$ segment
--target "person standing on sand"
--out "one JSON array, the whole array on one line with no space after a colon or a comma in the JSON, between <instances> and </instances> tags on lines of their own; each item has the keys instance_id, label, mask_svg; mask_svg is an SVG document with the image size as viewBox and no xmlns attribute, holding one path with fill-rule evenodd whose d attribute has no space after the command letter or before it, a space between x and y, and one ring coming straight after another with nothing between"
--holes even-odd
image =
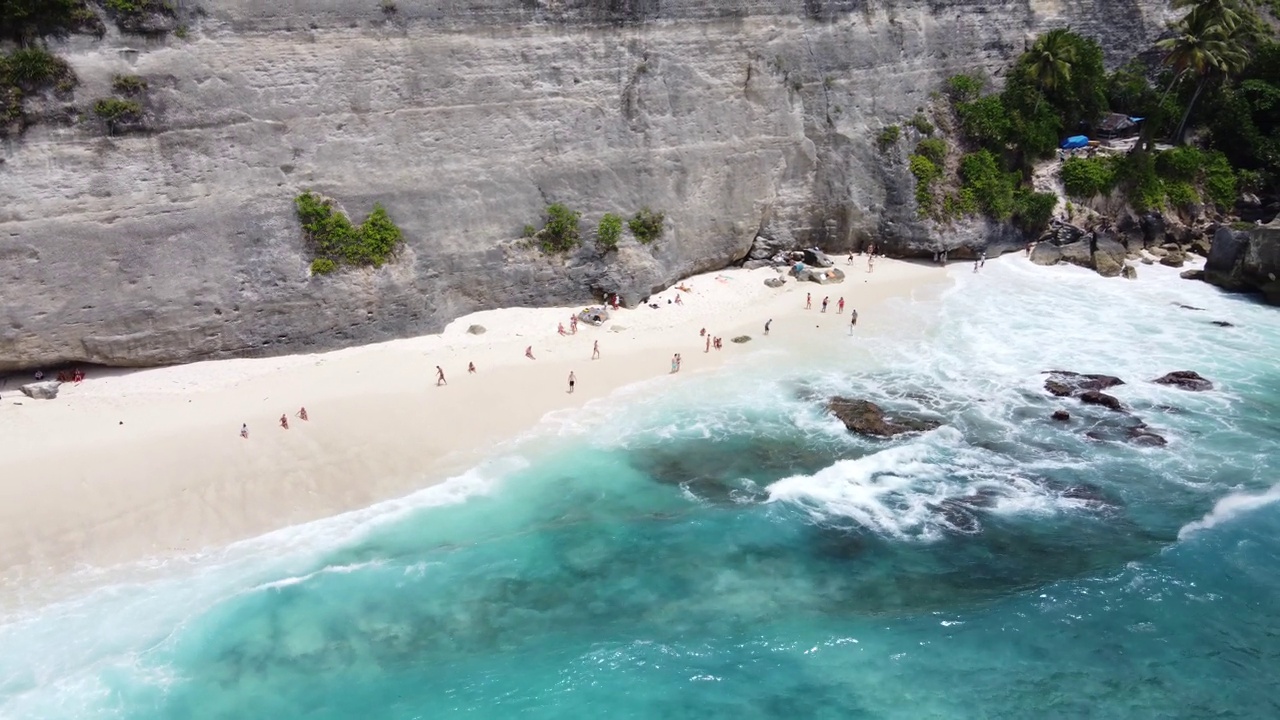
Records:
<instances>
[{"instance_id":1,"label":"person standing on sand","mask_svg":"<svg viewBox=\"0 0 1280 720\"><path fill-rule=\"evenodd\" d=\"M704 352L709 353L711 347L712 339L709 334L706 339L706 347Z\"/></svg>"},{"instance_id":2,"label":"person standing on sand","mask_svg":"<svg viewBox=\"0 0 1280 720\"><path fill-rule=\"evenodd\" d=\"M535 359L532 350L532 346L527 346L525 353L525 357L526 357L532 360Z\"/></svg>"},{"instance_id":3,"label":"person standing on sand","mask_svg":"<svg viewBox=\"0 0 1280 720\"><path fill-rule=\"evenodd\" d=\"M279 423L283 429L288 430L289 428L287 416L285 413L280 416Z\"/></svg>"},{"instance_id":4,"label":"person standing on sand","mask_svg":"<svg viewBox=\"0 0 1280 720\"><path fill-rule=\"evenodd\" d=\"M592 358L590 359L600 359L600 352L599 347L598 340L596 340L593 345Z\"/></svg>"},{"instance_id":5,"label":"person standing on sand","mask_svg":"<svg viewBox=\"0 0 1280 720\"><path fill-rule=\"evenodd\" d=\"M297 415L298 418L304 421L308 421L308 415L305 407L301 407Z\"/></svg>"},{"instance_id":6,"label":"person standing on sand","mask_svg":"<svg viewBox=\"0 0 1280 720\"><path fill-rule=\"evenodd\" d=\"M772 323L772 318L766 321L764 328L764 333L766 336L769 335L771 323Z\"/></svg>"},{"instance_id":7,"label":"person standing on sand","mask_svg":"<svg viewBox=\"0 0 1280 720\"><path fill-rule=\"evenodd\" d=\"M974 274L978 273L979 269L979 261L975 259L973 270Z\"/></svg>"},{"instance_id":8,"label":"person standing on sand","mask_svg":"<svg viewBox=\"0 0 1280 720\"><path fill-rule=\"evenodd\" d=\"M843 297L840 297L837 306L837 310L838 314L842 314L845 306L845 301Z\"/></svg>"},{"instance_id":9,"label":"person standing on sand","mask_svg":"<svg viewBox=\"0 0 1280 720\"><path fill-rule=\"evenodd\" d=\"M811 293L806 293L806 302L805 309L811 309Z\"/></svg>"},{"instance_id":10,"label":"person standing on sand","mask_svg":"<svg viewBox=\"0 0 1280 720\"><path fill-rule=\"evenodd\" d=\"M671 368L670 372L674 374L678 370L677 355L673 355L671 361Z\"/></svg>"},{"instance_id":11,"label":"person standing on sand","mask_svg":"<svg viewBox=\"0 0 1280 720\"><path fill-rule=\"evenodd\" d=\"M468 365L468 373L470 374L474 374L477 372L475 366L473 362L469 362Z\"/></svg>"},{"instance_id":12,"label":"person standing on sand","mask_svg":"<svg viewBox=\"0 0 1280 720\"><path fill-rule=\"evenodd\" d=\"M851 309L851 333L854 326L856 326L858 318L858 313L856 309Z\"/></svg>"},{"instance_id":13,"label":"person standing on sand","mask_svg":"<svg viewBox=\"0 0 1280 720\"><path fill-rule=\"evenodd\" d=\"M867 272L869 273L873 272L874 264L875 259L873 255L869 255L868 258L867 268Z\"/></svg>"},{"instance_id":14,"label":"person standing on sand","mask_svg":"<svg viewBox=\"0 0 1280 720\"><path fill-rule=\"evenodd\" d=\"M436 366L437 373L436 378L437 382L437 386L447 385L447 381L445 379L445 375L441 367L442 366Z\"/></svg>"},{"instance_id":15,"label":"person standing on sand","mask_svg":"<svg viewBox=\"0 0 1280 720\"><path fill-rule=\"evenodd\" d=\"M829 300L829 296L823 298L821 305L821 312L824 313L827 311Z\"/></svg>"},{"instance_id":16,"label":"person standing on sand","mask_svg":"<svg viewBox=\"0 0 1280 720\"><path fill-rule=\"evenodd\" d=\"M676 369L677 373L681 369L682 363L682 357L680 353L675 353Z\"/></svg>"},{"instance_id":17,"label":"person standing on sand","mask_svg":"<svg viewBox=\"0 0 1280 720\"><path fill-rule=\"evenodd\" d=\"M576 377L573 371L570 371L568 378L568 393L571 394L574 392L576 381Z\"/></svg>"},{"instance_id":18,"label":"person standing on sand","mask_svg":"<svg viewBox=\"0 0 1280 720\"><path fill-rule=\"evenodd\" d=\"M981 252L980 261L980 267L985 267L985 262L987 254L985 250Z\"/></svg>"},{"instance_id":19,"label":"person standing on sand","mask_svg":"<svg viewBox=\"0 0 1280 720\"><path fill-rule=\"evenodd\" d=\"M239 433L240 437L244 439L248 439L249 435L249 430L248 432L247 424L242 424L242 426Z\"/></svg>"}]
</instances>

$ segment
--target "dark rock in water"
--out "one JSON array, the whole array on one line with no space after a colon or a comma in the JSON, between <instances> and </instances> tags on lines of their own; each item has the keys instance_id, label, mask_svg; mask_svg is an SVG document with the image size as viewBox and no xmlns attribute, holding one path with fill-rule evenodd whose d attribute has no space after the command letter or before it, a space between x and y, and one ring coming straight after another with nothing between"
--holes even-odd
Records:
<instances>
[{"instance_id":1,"label":"dark rock in water","mask_svg":"<svg viewBox=\"0 0 1280 720\"><path fill-rule=\"evenodd\" d=\"M1120 504L1113 499L1101 488L1087 483L1066 483L1058 481L1044 479L1038 480L1032 479L1036 484L1061 497L1085 502L1096 509L1107 507L1115 507Z\"/></svg>"},{"instance_id":2,"label":"dark rock in water","mask_svg":"<svg viewBox=\"0 0 1280 720\"><path fill-rule=\"evenodd\" d=\"M1265 300L1272 304L1280 304L1280 283L1276 279L1280 272L1280 219L1272 219L1268 225L1259 225L1247 230L1235 230L1227 225L1219 226L1213 237L1211 248L1205 264L1205 280L1226 290L1234 292L1261 292Z\"/></svg>"},{"instance_id":3,"label":"dark rock in water","mask_svg":"<svg viewBox=\"0 0 1280 720\"><path fill-rule=\"evenodd\" d=\"M1184 304L1177 304L1179 308L1187 310L1196 311L1203 311L1204 308L1197 307Z\"/></svg>"},{"instance_id":4,"label":"dark rock in water","mask_svg":"<svg viewBox=\"0 0 1280 720\"><path fill-rule=\"evenodd\" d=\"M1139 422L1138 424L1128 428L1128 438L1133 444L1142 446L1159 447L1167 445L1167 440L1162 436L1150 430L1145 423Z\"/></svg>"},{"instance_id":5,"label":"dark rock in water","mask_svg":"<svg viewBox=\"0 0 1280 720\"><path fill-rule=\"evenodd\" d=\"M1227 321L1216 320L1211 322L1211 324L1221 327L1235 327L1234 324Z\"/></svg>"},{"instance_id":6,"label":"dark rock in water","mask_svg":"<svg viewBox=\"0 0 1280 720\"><path fill-rule=\"evenodd\" d=\"M1056 385L1068 387L1072 393L1085 390L1101 390L1125 384L1119 377L1100 374L1085 374L1069 371L1051 370L1041 372L1053 376L1044 384L1049 390L1049 383L1053 381ZM1050 390L1055 396L1060 394Z\"/></svg>"},{"instance_id":7,"label":"dark rock in water","mask_svg":"<svg viewBox=\"0 0 1280 720\"><path fill-rule=\"evenodd\" d=\"M1186 259L1185 254L1180 250L1168 252L1165 256L1159 259L1160 264L1170 267L1176 268L1180 267L1184 264Z\"/></svg>"},{"instance_id":8,"label":"dark rock in water","mask_svg":"<svg viewBox=\"0 0 1280 720\"><path fill-rule=\"evenodd\" d=\"M1205 274L1203 270L1198 270L1195 269L1191 270L1186 270L1179 274L1182 279L1193 280L1204 280Z\"/></svg>"},{"instance_id":9,"label":"dark rock in water","mask_svg":"<svg viewBox=\"0 0 1280 720\"><path fill-rule=\"evenodd\" d=\"M997 490L990 488L979 488L973 494L964 496L958 498L954 498L954 502L973 508L984 508L993 506L1002 495Z\"/></svg>"},{"instance_id":10,"label":"dark rock in water","mask_svg":"<svg viewBox=\"0 0 1280 720\"><path fill-rule=\"evenodd\" d=\"M1076 395L1083 403L1103 406L1115 411L1123 411L1123 405L1119 399L1098 390L1086 390Z\"/></svg>"},{"instance_id":11,"label":"dark rock in water","mask_svg":"<svg viewBox=\"0 0 1280 720\"><path fill-rule=\"evenodd\" d=\"M1065 397L1071 395L1073 389L1064 383L1051 379L1045 381L1044 385L1045 389L1053 395L1059 397Z\"/></svg>"},{"instance_id":12,"label":"dark rock in water","mask_svg":"<svg viewBox=\"0 0 1280 720\"><path fill-rule=\"evenodd\" d=\"M1030 256L1030 260L1035 264L1046 266L1051 266L1057 264L1062 258L1062 253L1058 246L1048 243L1042 243L1036 245Z\"/></svg>"},{"instance_id":13,"label":"dark rock in water","mask_svg":"<svg viewBox=\"0 0 1280 720\"><path fill-rule=\"evenodd\" d=\"M965 505L956 499L949 498L937 503L931 503L928 507L942 518L945 524L952 529L963 534L978 534L981 530L981 525L977 518Z\"/></svg>"},{"instance_id":14,"label":"dark rock in water","mask_svg":"<svg viewBox=\"0 0 1280 720\"><path fill-rule=\"evenodd\" d=\"M1123 244L1114 239L1109 232L1101 232L1096 233L1093 251L1093 266L1096 272L1105 277L1113 277L1121 275L1124 268L1127 251Z\"/></svg>"},{"instance_id":15,"label":"dark rock in water","mask_svg":"<svg viewBox=\"0 0 1280 720\"><path fill-rule=\"evenodd\" d=\"M1193 371L1174 371L1154 380L1156 384L1168 385L1191 391L1204 391L1213 389L1212 383Z\"/></svg>"},{"instance_id":16,"label":"dark rock in water","mask_svg":"<svg viewBox=\"0 0 1280 720\"><path fill-rule=\"evenodd\" d=\"M1090 243L1085 241L1079 241L1077 242L1060 246L1061 260L1068 263L1091 269L1093 269L1093 258Z\"/></svg>"},{"instance_id":17,"label":"dark rock in water","mask_svg":"<svg viewBox=\"0 0 1280 720\"><path fill-rule=\"evenodd\" d=\"M1051 416L1053 420L1062 422L1069 421L1071 417L1069 412L1065 410L1060 409L1053 412Z\"/></svg>"},{"instance_id":18,"label":"dark rock in water","mask_svg":"<svg viewBox=\"0 0 1280 720\"><path fill-rule=\"evenodd\" d=\"M927 431L938 427L939 423L929 420L895 417L890 417L877 405L865 400L857 400L840 397L834 397L827 402L827 409L839 419L850 431L864 435L880 437L890 437L909 432Z\"/></svg>"}]
</instances>

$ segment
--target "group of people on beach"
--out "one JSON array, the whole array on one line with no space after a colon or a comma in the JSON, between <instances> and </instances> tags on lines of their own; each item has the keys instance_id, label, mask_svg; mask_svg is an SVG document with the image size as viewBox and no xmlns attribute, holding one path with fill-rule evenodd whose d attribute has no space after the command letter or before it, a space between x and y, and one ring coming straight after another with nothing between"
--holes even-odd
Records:
<instances>
[{"instance_id":1,"label":"group of people on beach","mask_svg":"<svg viewBox=\"0 0 1280 720\"><path fill-rule=\"evenodd\" d=\"M868 245L866 252L867 258L867 273L873 272L876 255L876 244L873 242ZM851 266L854 262L855 252L851 250L848 255L847 264ZM859 250L856 254L861 255L863 251Z\"/></svg>"},{"instance_id":2,"label":"group of people on beach","mask_svg":"<svg viewBox=\"0 0 1280 720\"><path fill-rule=\"evenodd\" d=\"M829 296L825 296L821 302L821 312L826 314L830 301ZM842 314L845 307L845 301L843 297L839 297L837 304L837 314ZM806 293L806 300L805 309L812 309L812 293Z\"/></svg>"},{"instance_id":3,"label":"group of people on beach","mask_svg":"<svg viewBox=\"0 0 1280 720\"><path fill-rule=\"evenodd\" d=\"M287 413L280 415L278 423L281 428L287 430L289 429L289 421ZM300 407L299 411L294 415L299 419L303 421L308 421L309 417L305 407ZM249 431L247 423L243 423L239 433L240 437L247 440L249 437Z\"/></svg>"}]
</instances>

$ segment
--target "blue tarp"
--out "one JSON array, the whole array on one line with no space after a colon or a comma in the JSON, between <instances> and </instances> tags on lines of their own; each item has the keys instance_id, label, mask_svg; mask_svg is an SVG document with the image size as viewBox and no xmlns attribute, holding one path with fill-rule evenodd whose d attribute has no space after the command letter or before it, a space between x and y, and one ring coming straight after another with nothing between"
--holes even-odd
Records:
<instances>
[{"instance_id":1,"label":"blue tarp","mask_svg":"<svg viewBox=\"0 0 1280 720\"><path fill-rule=\"evenodd\" d=\"M1087 147L1089 143L1088 136L1078 135L1069 137L1061 143L1061 148L1066 149L1074 149Z\"/></svg>"},{"instance_id":2,"label":"blue tarp","mask_svg":"<svg viewBox=\"0 0 1280 720\"><path fill-rule=\"evenodd\" d=\"M1142 117L1134 117L1130 116L1128 119L1132 122L1137 123L1141 122L1146 118Z\"/></svg>"}]
</instances>

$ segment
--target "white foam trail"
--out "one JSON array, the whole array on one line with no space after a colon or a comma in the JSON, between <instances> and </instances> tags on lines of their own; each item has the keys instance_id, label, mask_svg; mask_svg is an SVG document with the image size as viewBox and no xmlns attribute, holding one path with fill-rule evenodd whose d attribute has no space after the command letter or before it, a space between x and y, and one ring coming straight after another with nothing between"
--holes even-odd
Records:
<instances>
[{"instance_id":1,"label":"white foam trail","mask_svg":"<svg viewBox=\"0 0 1280 720\"><path fill-rule=\"evenodd\" d=\"M1178 531L1178 540L1182 541L1198 532L1209 529L1242 515L1280 500L1280 483L1261 493L1234 493L1221 498L1210 512L1199 520L1187 524Z\"/></svg>"}]
</instances>

